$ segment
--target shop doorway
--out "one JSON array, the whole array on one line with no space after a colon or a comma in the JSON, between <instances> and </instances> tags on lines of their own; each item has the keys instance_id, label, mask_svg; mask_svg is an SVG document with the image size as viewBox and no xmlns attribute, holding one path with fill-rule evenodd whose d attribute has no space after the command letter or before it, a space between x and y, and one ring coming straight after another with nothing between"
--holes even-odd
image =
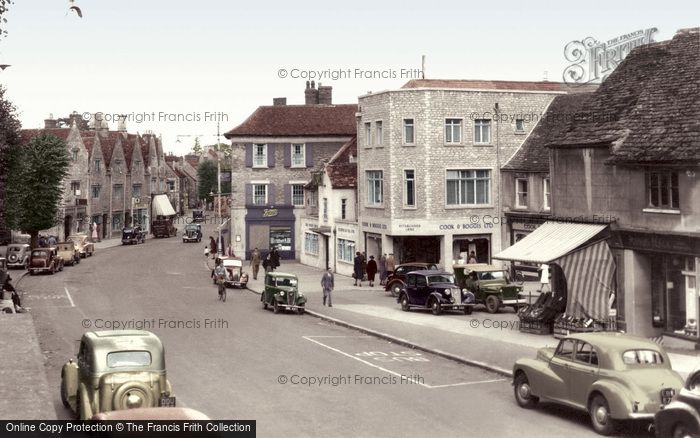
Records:
<instances>
[{"instance_id":1,"label":"shop doorway","mask_svg":"<svg viewBox=\"0 0 700 438\"><path fill-rule=\"evenodd\" d=\"M73 219L72 215L66 215L64 219L64 232L63 241L67 240L67 237L72 234L71 233L73 225Z\"/></svg>"},{"instance_id":2,"label":"shop doorway","mask_svg":"<svg viewBox=\"0 0 700 438\"><path fill-rule=\"evenodd\" d=\"M440 264L440 249L442 236L412 236L408 237L394 237L394 253L397 264L415 262L422 262Z\"/></svg>"},{"instance_id":3,"label":"shop doorway","mask_svg":"<svg viewBox=\"0 0 700 438\"><path fill-rule=\"evenodd\" d=\"M490 263L491 259L491 253L490 236L455 236L453 243L453 259L467 263L472 253L476 259L477 263Z\"/></svg>"}]
</instances>

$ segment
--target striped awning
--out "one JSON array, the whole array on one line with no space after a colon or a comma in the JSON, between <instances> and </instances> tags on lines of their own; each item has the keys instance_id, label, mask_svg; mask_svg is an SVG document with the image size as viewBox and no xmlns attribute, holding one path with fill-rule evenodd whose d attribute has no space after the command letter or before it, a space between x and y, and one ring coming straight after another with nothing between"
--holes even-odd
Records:
<instances>
[{"instance_id":1,"label":"striped awning","mask_svg":"<svg viewBox=\"0 0 700 438\"><path fill-rule=\"evenodd\" d=\"M568 292L566 313L578 317L586 315L598 320L607 320L609 313L610 303L614 289L615 262L607 243L603 241L598 242L580 249L555 261L563 270L567 284L567 292Z\"/></svg>"},{"instance_id":2,"label":"striped awning","mask_svg":"<svg viewBox=\"0 0 700 438\"><path fill-rule=\"evenodd\" d=\"M607 224L595 224L569 223L549 221L541 225L525 237L508 248L493 256L494 259L539 263L549 263L573 251L590 240L606 228Z\"/></svg>"}]
</instances>

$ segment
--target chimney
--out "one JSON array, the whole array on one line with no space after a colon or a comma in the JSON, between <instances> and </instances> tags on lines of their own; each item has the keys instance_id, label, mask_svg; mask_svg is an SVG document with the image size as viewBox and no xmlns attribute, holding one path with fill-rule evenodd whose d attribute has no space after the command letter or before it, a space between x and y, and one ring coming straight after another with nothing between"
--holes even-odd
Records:
<instances>
[{"instance_id":1,"label":"chimney","mask_svg":"<svg viewBox=\"0 0 700 438\"><path fill-rule=\"evenodd\" d=\"M287 104L286 99L286 97L279 97L277 98L273 98L273 106L283 106Z\"/></svg>"},{"instance_id":2,"label":"chimney","mask_svg":"<svg viewBox=\"0 0 700 438\"><path fill-rule=\"evenodd\" d=\"M319 97L319 93L315 86L315 81L306 81L305 100L305 105L311 105L318 104Z\"/></svg>"},{"instance_id":3,"label":"chimney","mask_svg":"<svg viewBox=\"0 0 700 438\"><path fill-rule=\"evenodd\" d=\"M332 86L322 86L319 82L318 91L318 104L332 105Z\"/></svg>"},{"instance_id":4,"label":"chimney","mask_svg":"<svg viewBox=\"0 0 700 438\"><path fill-rule=\"evenodd\" d=\"M121 132L127 132L126 123L126 115L123 114L119 116L118 126L117 130Z\"/></svg>"},{"instance_id":5,"label":"chimney","mask_svg":"<svg viewBox=\"0 0 700 438\"><path fill-rule=\"evenodd\" d=\"M57 119L56 121L53 117L53 114L50 114L48 118L44 120L45 124L45 129L49 129L56 128L57 126Z\"/></svg>"}]
</instances>

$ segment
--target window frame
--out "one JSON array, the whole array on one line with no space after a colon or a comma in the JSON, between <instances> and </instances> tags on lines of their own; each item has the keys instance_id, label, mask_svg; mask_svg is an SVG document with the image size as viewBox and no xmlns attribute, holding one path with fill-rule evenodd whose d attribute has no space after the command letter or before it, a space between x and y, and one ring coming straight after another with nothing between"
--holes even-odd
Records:
<instances>
[{"instance_id":1,"label":"window frame","mask_svg":"<svg viewBox=\"0 0 700 438\"><path fill-rule=\"evenodd\" d=\"M515 133L516 133L520 134L525 133L524 124L524 119L522 118L516 118L515 121Z\"/></svg>"},{"instance_id":2,"label":"window frame","mask_svg":"<svg viewBox=\"0 0 700 438\"><path fill-rule=\"evenodd\" d=\"M319 243L318 234L311 232L305 232L304 247L304 253L317 256L319 255Z\"/></svg>"},{"instance_id":3,"label":"window frame","mask_svg":"<svg viewBox=\"0 0 700 438\"><path fill-rule=\"evenodd\" d=\"M517 177L515 180L515 209L527 209L529 206L529 201L528 197L529 193L529 179ZM525 189L524 191L521 191L521 187L520 183L524 183ZM525 203L521 203L521 196L524 196L523 202Z\"/></svg>"},{"instance_id":4,"label":"window frame","mask_svg":"<svg viewBox=\"0 0 700 438\"><path fill-rule=\"evenodd\" d=\"M448 168L445 171L445 190L444 194L445 198L445 209L460 208L467 206L473 208L488 208L493 207L493 169L488 168L456 169ZM477 181L485 179L477 176L476 172L480 172L481 171L487 172L488 177L486 178L487 184L486 194L487 198L485 203L461 203L461 183L458 181L463 181L474 180L474 200L476 201L478 197L477 193ZM459 172L474 172L474 178L457 178L459 191L456 195L458 202L456 203L449 203L449 181L451 181L448 177L449 173L454 171Z\"/></svg>"},{"instance_id":5,"label":"window frame","mask_svg":"<svg viewBox=\"0 0 700 438\"><path fill-rule=\"evenodd\" d=\"M411 146L416 145L416 121L415 117L402 117L402 145ZM406 129L409 125L412 129L412 141L407 141ZM410 119L411 123L409 124L405 122Z\"/></svg>"},{"instance_id":6,"label":"window frame","mask_svg":"<svg viewBox=\"0 0 700 438\"><path fill-rule=\"evenodd\" d=\"M347 218L347 198L343 198L342 197L340 206L341 210L340 212L341 216L340 219L342 220L346 220Z\"/></svg>"},{"instance_id":7,"label":"window frame","mask_svg":"<svg viewBox=\"0 0 700 438\"><path fill-rule=\"evenodd\" d=\"M546 212L551 210L551 178L547 177L548 178L543 178L543 208Z\"/></svg>"},{"instance_id":8,"label":"window frame","mask_svg":"<svg viewBox=\"0 0 700 438\"><path fill-rule=\"evenodd\" d=\"M367 185L366 200L366 206L371 207L378 208L383 207L384 196L383 195L383 188L384 182L382 169L369 169L365 171L365 180ZM376 195L376 184L378 183L379 200L375 199L372 195ZM369 173L375 174L377 172L380 178L371 178Z\"/></svg>"},{"instance_id":9,"label":"window frame","mask_svg":"<svg viewBox=\"0 0 700 438\"><path fill-rule=\"evenodd\" d=\"M295 207L304 207L305 205L305 198L306 192L304 189L304 184L297 184L292 183L290 186L291 193L290 196L291 204ZM295 203L295 192L295 188L301 188L301 203ZM298 193L296 196L299 196Z\"/></svg>"},{"instance_id":10,"label":"window frame","mask_svg":"<svg viewBox=\"0 0 700 438\"><path fill-rule=\"evenodd\" d=\"M290 146L290 168L306 168L306 143L292 143ZM301 162L295 164L295 147L300 145L301 149Z\"/></svg>"},{"instance_id":11,"label":"window frame","mask_svg":"<svg viewBox=\"0 0 700 438\"><path fill-rule=\"evenodd\" d=\"M374 125L375 123L375 132L374 137L375 141L374 144L380 148L383 144L383 120L375 120Z\"/></svg>"},{"instance_id":12,"label":"window frame","mask_svg":"<svg viewBox=\"0 0 700 438\"><path fill-rule=\"evenodd\" d=\"M667 169L657 170L647 169L645 173L645 182L646 206L645 210L651 211L670 212L680 212L680 183L679 172ZM657 206L653 203L654 191L656 196ZM662 177L666 179L666 188L664 186ZM653 182L656 177L656 186L652 187ZM664 195L667 199L667 203L663 202Z\"/></svg>"},{"instance_id":13,"label":"window frame","mask_svg":"<svg viewBox=\"0 0 700 438\"><path fill-rule=\"evenodd\" d=\"M252 151L252 168L268 168L268 155L269 151L268 144L264 143L253 143L252 146L253 150ZM260 164L256 161L259 155L257 154L259 146L262 146L263 153L262 156L262 161Z\"/></svg>"},{"instance_id":14,"label":"window frame","mask_svg":"<svg viewBox=\"0 0 700 438\"><path fill-rule=\"evenodd\" d=\"M98 199L100 198L101 190L101 185L97 184L93 184L92 187L92 199Z\"/></svg>"},{"instance_id":15,"label":"window frame","mask_svg":"<svg viewBox=\"0 0 700 438\"><path fill-rule=\"evenodd\" d=\"M269 191L268 186L270 185L267 183L251 183L251 201L252 205L257 206L264 206L268 205ZM256 203L256 195L256 188L263 187L264 189L264 203Z\"/></svg>"},{"instance_id":16,"label":"window frame","mask_svg":"<svg viewBox=\"0 0 700 438\"><path fill-rule=\"evenodd\" d=\"M474 137L473 139L474 145L492 145L492 133L493 119L474 119L474 123L473 127L474 131ZM487 130L488 136L488 141L484 142L483 139L483 128L485 127L489 129ZM481 140L477 141L477 131L479 133Z\"/></svg>"},{"instance_id":17,"label":"window frame","mask_svg":"<svg viewBox=\"0 0 700 438\"><path fill-rule=\"evenodd\" d=\"M445 145L459 145L463 144L464 119L457 117L448 117L444 119L444 127L443 132ZM452 129L450 130L452 138L448 140L448 121L457 121L458 132L459 138L457 141L454 141L454 124L449 124Z\"/></svg>"},{"instance_id":18,"label":"window frame","mask_svg":"<svg viewBox=\"0 0 700 438\"><path fill-rule=\"evenodd\" d=\"M369 149L372 145L372 137L371 122L364 122L364 127L365 137L364 146Z\"/></svg>"},{"instance_id":19,"label":"window frame","mask_svg":"<svg viewBox=\"0 0 700 438\"><path fill-rule=\"evenodd\" d=\"M115 199L120 200L124 198L124 188L123 184L119 183L118 184L114 184L112 189L113 191L113 199Z\"/></svg>"},{"instance_id":20,"label":"window frame","mask_svg":"<svg viewBox=\"0 0 700 438\"><path fill-rule=\"evenodd\" d=\"M352 264L354 260L354 253L356 245L355 241L350 240L348 239L338 238L337 243L336 256L338 261L344 263ZM347 256L347 258L343 257Z\"/></svg>"},{"instance_id":21,"label":"window frame","mask_svg":"<svg viewBox=\"0 0 700 438\"><path fill-rule=\"evenodd\" d=\"M404 209L416 209L417 207L416 196L417 192L416 181L416 174L415 169L403 169L403 205ZM408 203L409 187L409 183L413 184L410 189L412 197L412 203ZM410 179L407 174L408 172L412 172L412 176Z\"/></svg>"}]
</instances>

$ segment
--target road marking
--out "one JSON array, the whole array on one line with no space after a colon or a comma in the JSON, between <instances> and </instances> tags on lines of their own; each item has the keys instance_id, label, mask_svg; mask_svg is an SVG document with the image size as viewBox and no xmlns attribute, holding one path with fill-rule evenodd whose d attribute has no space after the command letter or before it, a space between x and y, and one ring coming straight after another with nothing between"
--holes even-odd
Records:
<instances>
[{"instance_id":1,"label":"road marking","mask_svg":"<svg viewBox=\"0 0 700 438\"><path fill-rule=\"evenodd\" d=\"M313 336L307 336L307 338L370 338L370 336L345 336L339 335L335 336L331 335L315 335Z\"/></svg>"},{"instance_id":2,"label":"road marking","mask_svg":"<svg viewBox=\"0 0 700 438\"><path fill-rule=\"evenodd\" d=\"M71 307L75 307L75 303L74 303L72 298L69 292L67 287L64 286L64 289L67 296L71 305Z\"/></svg>"},{"instance_id":3,"label":"road marking","mask_svg":"<svg viewBox=\"0 0 700 438\"><path fill-rule=\"evenodd\" d=\"M509 380L507 379L490 379L492 380L488 380L469 382L464 382L452 384L438 385L430 386L431 389L440 388L451 387L460 386L471 385L489 383L499 382Z\"/></svg>"}]
</instances>

